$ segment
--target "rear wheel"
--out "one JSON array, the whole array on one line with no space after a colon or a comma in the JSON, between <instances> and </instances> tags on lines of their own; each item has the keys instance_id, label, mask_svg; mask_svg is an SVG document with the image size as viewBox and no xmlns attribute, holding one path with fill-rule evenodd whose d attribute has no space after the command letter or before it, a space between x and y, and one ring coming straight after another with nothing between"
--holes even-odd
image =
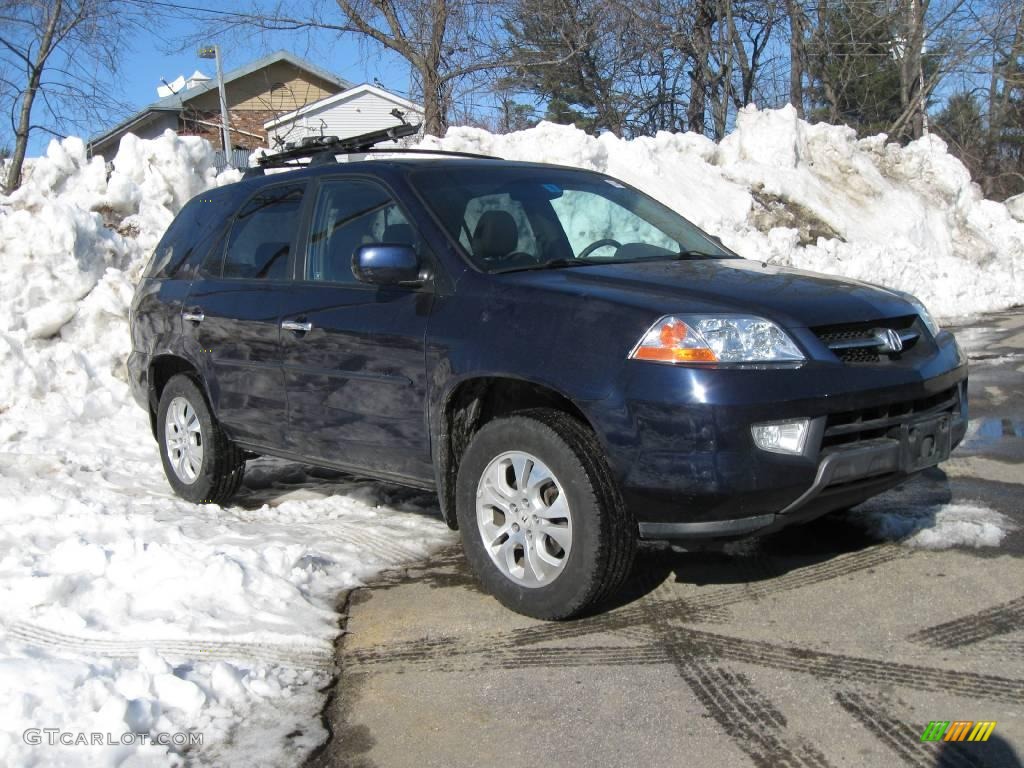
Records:
<instances>
[{"instance_id":1,"label":"rear wheel","mask_svg":"<svg viewBox=\"0 0 1024 768\"><path fill-rule=\"evenodd\" d=\"M506 606L520 613L542 619L563 619L580 615L610 595L622 584L632 562L636 533L615 489L599 443L589 429L561 411L538 409L489 422L474 435L460 463L457 482L457 515L467 559L483 586Z\"/></svg>"},{"instance_id":2,"label":"rear wheel","mask_svg":"<svg viewBox=\"0 0 1024 768\"><path fill-rule=\"evenodd\" d=\"M158 442L165 474L175 493L188 501L199 503L224 503L236 493L242 481L245 465L244 455L227 438L214 418L202 392L193 380L185 375L177 375L169 380L162 392L157 415Z\"/></svg>"}]
</instances>

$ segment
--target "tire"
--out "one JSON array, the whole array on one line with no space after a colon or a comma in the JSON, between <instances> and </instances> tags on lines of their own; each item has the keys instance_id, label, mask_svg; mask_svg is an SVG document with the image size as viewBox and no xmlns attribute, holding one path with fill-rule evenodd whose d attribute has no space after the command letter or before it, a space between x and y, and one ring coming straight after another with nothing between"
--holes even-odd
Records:
<instances>
[{"instance_id":1,"label":"tire","mask_svg":"<svg viewBox=\"0 0 1024 768\"><path fill-rule=\"evenodd\" d=\"M226 436L213 416L204 395L193 379L186 375L176 375L168 381L162 392L157 413L157 437L164 471L170 485L177 495L193 503L223 504L237 492L244 476L245 462L243 454Z\"/></svg>"},{"instance_id":2,"label":"tire","mask_svg":"<svg viewBox=\"0 0 1024 768\"><path fill-rule=\"evenodd\" d=\"M554 620L573 618L592 610L619 589L631 569L636 543L636 526L621 501L598 441L587 427L563 412L547 409L534 409L486 423L472 438L462 458L456 481L456 512L467 561L485 590L513 611L539 619Z\"/></svg>"}]
</instances>

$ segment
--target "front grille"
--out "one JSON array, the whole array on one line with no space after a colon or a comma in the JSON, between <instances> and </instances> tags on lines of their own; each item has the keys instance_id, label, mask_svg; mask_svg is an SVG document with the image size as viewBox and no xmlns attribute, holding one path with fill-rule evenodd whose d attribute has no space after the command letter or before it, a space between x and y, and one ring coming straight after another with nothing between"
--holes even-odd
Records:
<instances>
[{"instance_id":1,"label":"front grille","mask_svg":"<svg viewBox=\"0 0 1024 768\"><path fill-rule=\"evenodd\" d=\"M958 387L954 386L935 395L857 410L832 414L827 417L822 443L822 449L846 445L879 438L898 438L901 425L914 419L946 413L955 414L960 408Z\"/></svg>"},{"instance_id":2,"label":"front grille","mask_svg":"<svg viewBox=\"0 0 1024 768\"><path fill-rule=\"evenodd\" d=\"M918 358L923 354L927 354L929 344L926 340L925 331L917 315L855 323L817 327L812 329L821 341L845 364L884 364L897 363ZM900 352L890 352L882 348L876 333L892 330L900 337L903 347Z\"/></svg>"}]
</instances>

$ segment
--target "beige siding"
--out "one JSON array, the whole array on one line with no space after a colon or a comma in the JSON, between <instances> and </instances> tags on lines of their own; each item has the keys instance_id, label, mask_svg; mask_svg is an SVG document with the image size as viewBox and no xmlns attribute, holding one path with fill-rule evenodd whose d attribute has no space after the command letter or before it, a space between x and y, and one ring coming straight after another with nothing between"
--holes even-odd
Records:
<instances>
[{"instance_id":1,"label":"beige siding","mask_svg":"<svg viewBox=\"0 0 1024 768\"><path fill-rule=\"evenodd\" d=\"M277 114L283 114L336 94L341 90L336 85L301 70L286 62L278 62L270 66L226 84L226 95L230 111L268 111ZM216 88L186 101L187 107L202 112L219 110L219 98Z\"/></svg>"},{"instance_id":2,"label":"beige siding","mask_svg":"<svg viewBox=\"0 0 1024 768\"><path fill-rule=\"evenodd\" d=\"M397 107L406 114L405 119L411 123L421 122L422 114L410 112L405 108L372 92L363 92L351 98L310 111L300 117L271 129L270 134L280 136L287 142L297 141L305 136L321 134L321 127L323 135L333 135L343 138L397 125L398 121L390 112Z\"/></svg>"}]
</instances>

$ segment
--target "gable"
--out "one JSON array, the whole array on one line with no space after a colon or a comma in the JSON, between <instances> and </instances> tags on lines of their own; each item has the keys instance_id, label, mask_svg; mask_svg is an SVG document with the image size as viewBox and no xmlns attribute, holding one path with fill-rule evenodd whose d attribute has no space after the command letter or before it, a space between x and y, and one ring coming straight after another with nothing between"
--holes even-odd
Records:
<instances>
[{"instance_id":1,"label":"gable","mask_svg":"<svg viewBox=\"0 0 1024 768\"><path fill-rule=\"evenodd\" d=\"M339 93L341 89L338 85L285 61L278 61L225 84L228 107L231 111L256 111L283 114ZM215 112L219 110L219 96L216 87L189 98L186 94L184 101L185 108L203 112Z\"/></svg>"},{"instance_id":2,"label":"gable","mask_svg":"<svg viewBox=\"0 0 1024 768\"><path fill-rule=\"evenodd\" d=\"M313 104L291 115L286 115L269 122L265 126L270 136L279 136L286 141L294 141L309 135L333 135L343 138L398 125L399 121L390 113L397 108L404 113L406 121L414 124L422 121L422 108L405 100L374 88L360 86L317 104Z\"/></svg>"}]
</instances>

